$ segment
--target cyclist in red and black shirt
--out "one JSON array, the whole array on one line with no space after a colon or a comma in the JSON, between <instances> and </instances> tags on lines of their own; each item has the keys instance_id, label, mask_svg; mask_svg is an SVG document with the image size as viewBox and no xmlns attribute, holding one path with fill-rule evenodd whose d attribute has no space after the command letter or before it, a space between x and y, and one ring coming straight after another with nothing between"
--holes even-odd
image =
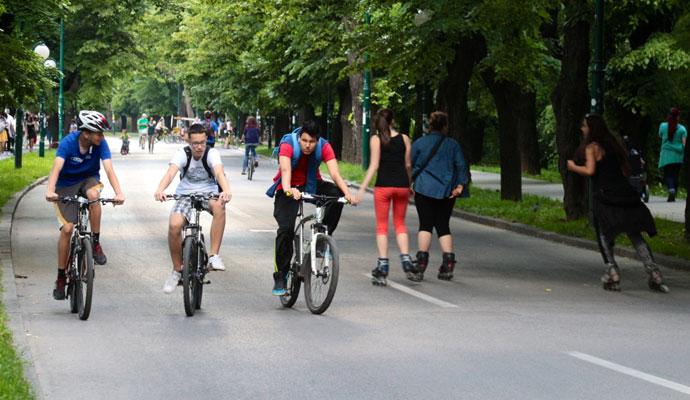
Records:
<instances>
[{"instance_id":1,"label":"cyclist in red and black shirt","mask_svg":"<svg viewBox=\"0 0 690 400\"><path fill-rule=\"evenodd\" d=\"M279 170L274 179L274 183L266 193L271 197L275 196L274 207L274 217L278 223L278 227L275 245L275 254L274 287L272 293L279 296L285 294L285 279L293 253L292 244L296 219L298 212L298 201L303 193L343 196L353 205L356 201L356 197L350 195L347 184L341 177L333 148L325 139L319 137L318 125L313 121L306 121L302 127L284 136L280 143L279 152ZM327 225L330 235L334 232L339 222L343 205L339 203L332 203L326 207L323 223ZM330 175L334 183L323 181L318 168L323 160L326 164Z\"/></svg>"}]
</instances>

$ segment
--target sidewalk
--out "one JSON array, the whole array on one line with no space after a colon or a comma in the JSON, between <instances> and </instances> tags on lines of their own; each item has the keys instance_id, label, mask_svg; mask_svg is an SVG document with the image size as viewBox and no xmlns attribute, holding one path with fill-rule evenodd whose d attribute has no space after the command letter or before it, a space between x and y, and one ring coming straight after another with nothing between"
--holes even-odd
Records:
<instances>
[{"instance_id":1,"label":"sidewalk","mask_svg":"<svg viewBox=\"0 0 690 400\"><path fill-rule=\"evenodd\" d=\"M667 202L665 197L651 196L648 204L646 204L654 216L673 221L683 223L684 219L685 200L681 200L671 203ZM561 201L563 200L563 185L532 179L522 178L522 192ZM472 184L483 189L500 190L500 174L483 172L471 170L472 178Z\"/></svg>"}]
</instances>

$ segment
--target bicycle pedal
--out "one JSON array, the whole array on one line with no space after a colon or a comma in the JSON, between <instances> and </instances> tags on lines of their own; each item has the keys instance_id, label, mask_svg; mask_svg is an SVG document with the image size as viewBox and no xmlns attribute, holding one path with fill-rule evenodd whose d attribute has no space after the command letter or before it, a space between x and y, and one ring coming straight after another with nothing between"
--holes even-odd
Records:
<instances>
[{"instance_id":1,"label":"bicycle pedal","mask_svg":"<svg viewBox=\"0 0 690 400\"><path fill-rule=\"evenodd\" d=\"M209 280L207 280L202 283L205 284L208 285L206 284L211 284L211 281Z\"/></svg>"}]
</instances>

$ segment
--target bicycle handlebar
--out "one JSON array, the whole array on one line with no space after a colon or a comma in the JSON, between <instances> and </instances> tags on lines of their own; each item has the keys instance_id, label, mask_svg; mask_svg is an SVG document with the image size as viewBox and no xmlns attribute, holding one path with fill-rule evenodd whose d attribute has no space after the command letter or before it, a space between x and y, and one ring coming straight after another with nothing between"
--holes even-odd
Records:
<instances>
[{"instance_id":1,"label":"bicycle handlebar","mask_svg":"<svg viewBox=\"0 0 690 400\"><path fill-rule=\"evenodd\" d=\"M344 204L349 204L349 201L345 197L314 194L303 192L300 199L308 202L313 203L319 202L322 203L336 202ZM284 192L287 197L292 197L292 191L287 191L289 192Z\"/></svg>"},{"instance_id":2,"label":"bicycle handlebar","mask_svg":"<svg viewBox=\"0 0 690 400\"><path fill-rule=\"evenodd\" d=\"M100 202L103 206L107 203L116 203L115 199L111 198L99 198L94 200L90 200L82 196L75 195L73 196L62 196L58 197L57 201L64 203L75 203L89 205Z\"/></svg>"},{"instance_id":3,"label":"bicycle handlebar","mask_svg":"<svg viewBox=\"0 0 690 400\"><path fill-rule=\"evenodd\" d=\"M178 200L182 198L195 198L200 199L198 198L209 199L218 199L220 194L216 193L192 193L190 194L166 194L165 197L167 199L171 199Z\"/></svg>"}]
</instances>

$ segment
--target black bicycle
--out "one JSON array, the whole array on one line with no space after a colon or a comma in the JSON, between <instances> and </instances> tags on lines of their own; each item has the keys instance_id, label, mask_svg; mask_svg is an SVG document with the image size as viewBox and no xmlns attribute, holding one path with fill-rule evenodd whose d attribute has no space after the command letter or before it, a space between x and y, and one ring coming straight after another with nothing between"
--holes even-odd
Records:
<instances>
[{"instance_id":1,"label":"black bicycle","mask_svg":"<svg viewBox=\"0 0 690 400\"><path fill-rule=\"evenodd\" d=\"M99 202L103 205L107 203L114 203L114 199L101 198L90 200L81 196L59 196L58 201L65 203L75 203L79 205L78 220L71 235L67 275L68 280L67 287L67 296L70 300L70 309L72 313L78 313L80 320L87 320L90 314L93 291L93 283L95 275L94 266L92 236L88 230L89 218L89 206Z\"/></svg>"},{"instance_id":2,"label":"black bicycle","mask_svg":"<svg viewBox=\"0 0 690 400\"><path fill-rule=\"evenodd\" d=\"M285 307L292 307L295 303L299 294L301 284L304 280L305 290L305 299L308 309L315 314L321 314L330 306L337 287L339 272L339 253L334 239L329 235L327 226L322 223L326 206L332 202L349 203L344 197L317 195L303 193L299 204L298 219L293 244L293 255L286 281L286 294L280 297L281 304ZM316 208L313 214L304 217L303 202L314 204ZM309 237L305 238L305 224L312 221L307 232Z\"/></svg>"},{"instance_id":3,"label":"black bicycle","mask_svg":"<svg viewBox=\"0 0 690 400\"><path fill-rule=\"evenodd\" d=\"M182 276L183 295L185 312L187 316L193 316L196 310L201 308L203 289L204 284L208 284L211 282L205 280L205 275L209 271L208 264L208 257L202 228L199 222L201 212L204 211L203 204L204 200L218 199L219 195L211 193L193 193L185 195L166 195L166 199L171 199L178 200L184 198L190 198L193 210L192 217L186 223L183 228L184 236L182 244L183 263Z\"/></svg>"}]
</instances>

